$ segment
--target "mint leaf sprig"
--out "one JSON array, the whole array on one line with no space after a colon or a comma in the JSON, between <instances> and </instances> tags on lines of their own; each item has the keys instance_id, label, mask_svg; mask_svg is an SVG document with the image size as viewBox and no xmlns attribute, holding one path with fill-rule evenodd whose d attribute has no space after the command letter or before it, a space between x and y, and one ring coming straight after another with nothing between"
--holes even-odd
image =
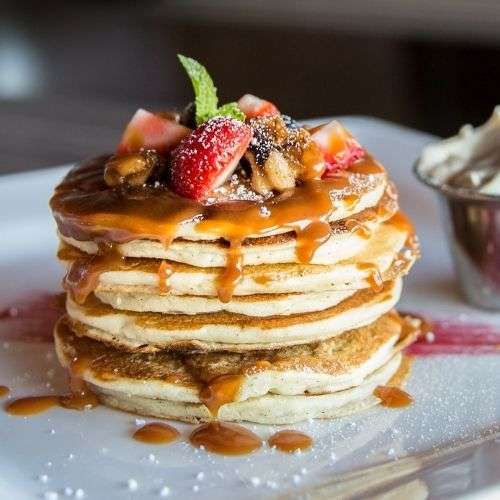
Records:
<instances>
[{"instance_id":1,"label":"mint leaf sprig","mask_svg":"<svg viewBox=\"0 0 500 500\"><path fill-rule=\"evenodd\" d=\"M196 108L195 118L196 124L199 125L212 118L218 116L227 116L241 121L245 121L245 114L241 111L236 102L227 103L218 108L217 90L206 68L197 61L191 58L178 54L179 61L187 72L192 84L195 95L195 110Z\"/></svg>"}]
</instances>

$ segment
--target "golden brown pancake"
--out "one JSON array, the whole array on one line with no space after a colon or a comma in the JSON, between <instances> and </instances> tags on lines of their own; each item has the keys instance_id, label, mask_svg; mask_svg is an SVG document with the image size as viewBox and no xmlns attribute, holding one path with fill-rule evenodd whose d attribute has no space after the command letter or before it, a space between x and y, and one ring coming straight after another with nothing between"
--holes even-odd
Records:
<instances>
[{"instance_id":1,"label":"golden brown pancake","mask_svg":"<svg viewBox=\"0 0 500 500\"><path fill-rule=\"evenodd\" d=\"M401 365L400 351L415 339L419 332L419 322L411 318L401 319L396 313L390 313L369 326L347 332L342 336L310 345L285 348L275 351L256 351L244 354L227 354L215 353L199 354L172 352L142 353L128 353L108 347L101 343L74 334L66 320L60 322L55 330L56 348L61 363L66 367L75 359L86 360L82 376L106 403L120 408L157 416L192 421L208 420L211 416L206 407L200 400L200 390L222 376L241 376L241 383L232 400L220 407L219 417L225 420L247 420L266 423L286 423L312 417L330 417L376 404L378 399L372 397L373 388L387 383L397 374L404 379L408 370L407 364ZM390 383L400 383L399 379Z\"/></svg>"},{"instance_id":2,"label":"golden brown pancake","mask_svg":"<svg viewBox=\"0 0 500 500\"><path fill-rule=\"evenodd\" d=\"M257 349L275 349L281 346L309 343L338 335L347 330L369 324L392 309L399 299L402 283L399 281L385 282L381 291L375 292L370 289L361 290L337 305L321 311L261 318L224 312L190 315L133 312L114 309L91 295L84 304L79 305L68 297L66 307L69 316L79 331L95 339L112 343L118 347L132 350L138 348L145 350L191 348L206 350L228 350L239 351Z\"/></svg>"}]
</instances>

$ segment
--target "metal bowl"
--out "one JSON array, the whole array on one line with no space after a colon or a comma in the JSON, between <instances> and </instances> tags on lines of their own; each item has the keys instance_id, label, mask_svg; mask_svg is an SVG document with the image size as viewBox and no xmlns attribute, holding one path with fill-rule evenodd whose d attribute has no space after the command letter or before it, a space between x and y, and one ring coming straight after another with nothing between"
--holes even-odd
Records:
<instances>
[{"instance_id":1,"label":"metal bowl","mask_svg":"<svg viewBox=\"0 0 500 500\"><path fill-rule=\"evenodd\" d=\"M440 186L431 182L419 169L420 159L414 165L414 173L420 181L438 192L448 241L452 255L455 269L463 296L472 305L491 310L500 310L500 198L477 193L464 189L454 189L447 186Z\"/></svg>"}]
</instances>

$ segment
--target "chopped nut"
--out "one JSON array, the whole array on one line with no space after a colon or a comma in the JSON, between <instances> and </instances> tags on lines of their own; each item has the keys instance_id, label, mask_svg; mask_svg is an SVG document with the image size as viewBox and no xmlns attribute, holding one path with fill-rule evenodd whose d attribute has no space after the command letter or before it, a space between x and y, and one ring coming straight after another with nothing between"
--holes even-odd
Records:
<instances>
[{"instance_id":1,"label":"chopped nut","mask_svg":"<svg viewBox=\"0 0 500 500\"><path fill-rule=\"evenodd\" d=\"M316 145L311 139L310 134L305 128L299 128L290 132L288 138L284 142L281 149L285 157L290 163L295 173L296 178L302 180L306 180L314 178L320 178L324 170L324 163L323 156Z\"/></svg>"},{"instance_id":2,"label":"chopped nut","mask_svg":"<svg viewBox=\"0 0 500 500\"><path fill-rule=\"evenodd\" d=\"M286 139L288 135L288 130L285 123L280 115L273 115L254 118L248 122L253 129L253 137L249 148L255 156L255 160L258 165L263 165L272 149L277 149Z\"/></svg>"},{"instance_id":3,"label":"chopped nut","mask_svg":"<svg viewBox=\"0 0 500 500\"><path fill-rule=\"evenodd\" d=\"M252 173L251 180L251 185L254 190L258 193L262 195L266 195L270 193L272 189L263 171L262 167L257 164L254 155L251 151L247 151L244 155L250 165Z\"/></svg>"},{"instance_id":4,"label":"chopped nut","mask_svg":"<svg viewBox=\"0 0 500 500\"><path fill-rule=\"evenodd\" d=\"M321 179L326 167L323 155L316 143L310 140L303 150L301 160L300 162L302 166L301 172L299 176L301 180L317 179Z\"/></svg>"},{"instance_id":5,"label":"chopped nut","mask_svg":"<svg viewBox=\"0 0 500 500\"><path fill-rule=\"evenodd\" d=\"M263 168L264 173L270 185L279 192L294 187L296 181L294 172L289 163L279 151L273 150L266 161Z\"/></svg>"},{"instance_id":6,"label":"chopped nut","mask_svg":"<svg viewBox=\"0 0 500 500\"><path fill-rule=\"evenodd\" d=\"M149 178L154 168L159 162L159 157L154 151L147 151L145 152L134 153L121 156L112 156L106 163L104 173L104 179L107 185L111 187L115 187L120 185L137 186L143 185Z\"/></svg>"}]
</instances>

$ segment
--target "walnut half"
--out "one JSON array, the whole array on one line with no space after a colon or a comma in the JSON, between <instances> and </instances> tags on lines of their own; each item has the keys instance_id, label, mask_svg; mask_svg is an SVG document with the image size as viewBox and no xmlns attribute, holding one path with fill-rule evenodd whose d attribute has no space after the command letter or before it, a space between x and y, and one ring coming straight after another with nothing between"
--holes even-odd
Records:
<instances>
[{"instance_id":1,"label":"walnut half","mask_svg":"<svg viewBox=\"0 0 500 500\"><path fill-rule=\"evenodd\" d=\"M143 152L133 153L125 155L113 156L105 163L104 178L107 185L111 187L115 187L121 185L126 185L134 187L141 186L147 181L156 165L159 165L159 157L154 151L145 151Z\"/></svg>"},{"instance_id":2,"label":"walnut half","mask_svg":"<svg viewBox=\"0 0 500 500\"><path fill-rule=\"evenodd\" d=\"M270 153L263 165L258 165L252 152L247 150L245 157L249 163L251 168L251 184L253 189L258 193L262 195L267 195L272 191L276 191L281 192L294 187L296 183L296 179L295 174L290 164L287 160L278 150L274 149Z\"/></svg>"},{"instance_id":3,"label":"walnut half","mask_svg":"<svg viewBox=\"0 0 500 500\"><path fill-rule=\"evenodd\" d=\"M278 150L272 150L263 167L264 173L268 181L272 188L280 192L295 187L296 180L295 174L287 160Z\"/></svg>"}]
</instances>

